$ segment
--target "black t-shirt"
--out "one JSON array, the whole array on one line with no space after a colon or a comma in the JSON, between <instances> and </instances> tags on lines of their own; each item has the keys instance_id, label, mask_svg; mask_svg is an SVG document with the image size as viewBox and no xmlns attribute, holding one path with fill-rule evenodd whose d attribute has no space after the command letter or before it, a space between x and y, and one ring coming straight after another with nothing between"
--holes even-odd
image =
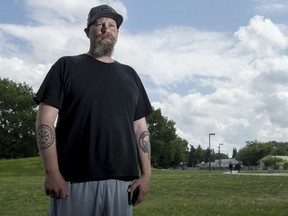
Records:
<instances>
[{"instance_id":1,"label":"black t-shirt","mask_svg":"<svg viewBox=\"0 0 288 216\"><path fill-rule=\"evenodd\" d=\"M57 152L60 170L66 181L75 181L79 182L115 178L115 179L132 180L139 177L138 156L133 124L134 121L146 116L152 112L152 108L142 83L134 69L126 65L120 64L119 62L105 63L98 61L87 55L83 54L78 56L66 57L62 57L53 65L48 73L34 99L35 103L43 102L59 109L56 131Z\"/></svg>"}]
</instances>

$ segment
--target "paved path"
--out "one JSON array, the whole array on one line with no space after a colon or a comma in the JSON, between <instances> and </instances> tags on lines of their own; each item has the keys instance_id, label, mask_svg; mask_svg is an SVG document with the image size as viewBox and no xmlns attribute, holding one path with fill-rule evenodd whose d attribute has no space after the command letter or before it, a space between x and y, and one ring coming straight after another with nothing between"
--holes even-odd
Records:
<instances>
[{"instance_id":1,"label":"paved path","mask_svg":"<svg viewBox=\"0 0 288 216\"><path fill-rule=\"evenodd\" d=\"M234 176L235 174L242 175L249 175L264 176L287 176L288 178L288 173L258 173L242 172L238 173L238 171L233 171L232 173ZM224 172L224 174L231 174L230 172Z\"/></svg>"}]
</instances>

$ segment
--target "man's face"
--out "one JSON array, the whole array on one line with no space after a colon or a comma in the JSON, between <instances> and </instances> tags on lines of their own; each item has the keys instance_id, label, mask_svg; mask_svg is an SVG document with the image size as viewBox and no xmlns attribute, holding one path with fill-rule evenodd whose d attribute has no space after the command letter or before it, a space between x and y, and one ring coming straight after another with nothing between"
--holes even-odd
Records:
<instances>
[{"instance_id":1,"label":"man's face","mask_svg":"<svg viewBox=\"0 0 288 216\"><path fill-rule=\"evenodd\" d=\"M114 46L117 41L118 35L118 31L116 21L110 18L99 18L92 24L89 27L86 31L87 36L89 37L92 45L97 56L108 56L112 54Z\"/></svg>"},{"instance_id":2,"label":"man's face","mask_svg":"<svg viewBox=\"0 0 288 216\"><path fill-rule=\"evenodd\" d=\"M108 42L112 43L111 42L115 44L115 43L117 40L118 35L118 31L116 21L110 18L99 18L92 24L90 28L94 27L94 31L92 31L95 35L96 40L100 41L104 43Z\"/></svg>"}]
</instances>

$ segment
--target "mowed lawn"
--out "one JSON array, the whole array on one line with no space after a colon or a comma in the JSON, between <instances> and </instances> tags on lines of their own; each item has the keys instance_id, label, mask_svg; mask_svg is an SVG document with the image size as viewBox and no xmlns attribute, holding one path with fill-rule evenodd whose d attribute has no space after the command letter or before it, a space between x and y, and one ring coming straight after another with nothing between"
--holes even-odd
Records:
<instances>
[{"instance_id":1,"label":"mowed lawn","mask_svg":"<svg viewBox=\"0 0 288 216\"><path fill-rule=\"evenodd\" d=\"M144 203L134 207L134 215L152 216L165 216L169 215L174 216L240 216L288 216L288 176L268 176L228 174L224 174L223 171L211 171L210 173L206 170L152 170L153 177L149 191ZM44 178L41 160L38 156L34 158L12 160L0 160L0 216L38 216L47 215L49 199L45 194L43 188L43 182ZM247 171L244 173L252 173L252 171Z\"/></svg>"}]
</instances>

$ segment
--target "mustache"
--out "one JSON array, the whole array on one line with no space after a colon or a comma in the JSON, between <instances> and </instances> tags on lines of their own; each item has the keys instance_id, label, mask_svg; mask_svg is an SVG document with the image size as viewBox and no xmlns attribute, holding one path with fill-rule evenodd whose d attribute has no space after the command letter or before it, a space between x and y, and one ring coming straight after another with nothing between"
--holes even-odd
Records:
<instances>
[{"instance_id":1,"label":"mustache","mask_svg":"<svg viewBox=\"0 0 288 216\"><path fill-rule=\"evenodd\" d=\"M105 33L99 32L101 33L97 34L97 38L104 38L102 39L106 38L113 39L115 38L109 33Z\"/></svg>"},{"instance_id":2,"label":"mustache","mask_svg":"<svg viewBox=\"0 0 288 216\"><path fill-rule=\"evenodd\" d=\"M114 44L118 41L117 40L112 34L108 33L101 33L100 31L100 33L96 35L96 40L100 42L100 40L105 39L110 39L113 44Z\"/></svg>"}]
</instances>

